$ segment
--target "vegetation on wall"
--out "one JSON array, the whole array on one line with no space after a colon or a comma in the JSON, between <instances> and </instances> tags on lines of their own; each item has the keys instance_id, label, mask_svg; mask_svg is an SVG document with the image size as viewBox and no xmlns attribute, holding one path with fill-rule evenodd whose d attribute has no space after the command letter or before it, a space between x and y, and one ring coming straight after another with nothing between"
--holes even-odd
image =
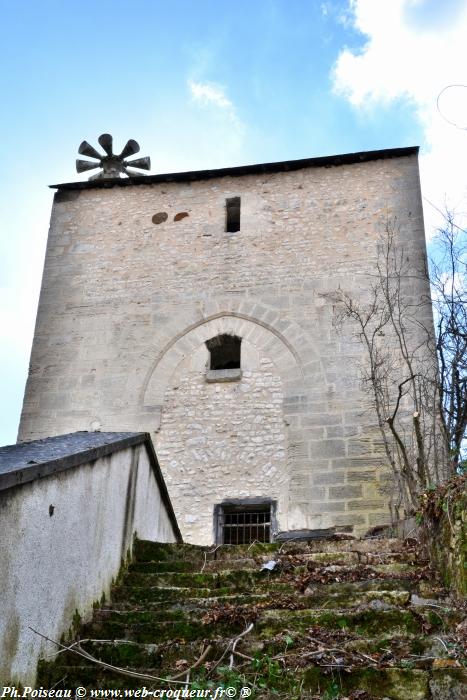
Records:
<instances>
[{"instance_id":1,"label":"vegetation on wall","mask_svg":"<svg viewBox=\"0 0 467 700\"><path fill-rule=\"evenodd\" d=\"M333 299L337 304L339 326L348 322L366 351L366 362L360 369L363 385L373 404L385 453L394 477L390 505L393 521L415 512L421 494L460 472L465 464L465 439L467 417L467 235L448 217L446 227L438 234L434 246L435 259L430 262L430 269L414 271L413 256L404 248L403 235L396 221L388 222L380 241L374 279L364 300L356 299L341 289L334 292ZM428 275L432 291L435 334L428 295L416 297Z\"/></svg>"},{"instance_id":2,"label":"vegetation on wall","mask_svg":"<svg viewBox=\"0 0 467 700\"><path fill-rule=\"evenodd\" d=\"M458 473L466 470L467 464L467 446L465 441L467 425L467 231L456 225L453 214L448 211L445 216L445 226L439 231L432 244L432 254L430 262L430 276L437 342L436 347L439 365L439 380L440 414L450 453L450 459L453 469Z\"/></svg>"},{"instance_id":3,"label":"vegetation on wall","mask_svg":"<svg viewBox=\"0 0 467 700\"><path fill-rule=\"evenodd\" d=\"M444 584L461 597L467 594L467 474L454 476L447 482L427 492L421 496L421 505L417 515L417 520L423 527L424 538L432 562L440 573Z\"/></svg>"}]
</instances>

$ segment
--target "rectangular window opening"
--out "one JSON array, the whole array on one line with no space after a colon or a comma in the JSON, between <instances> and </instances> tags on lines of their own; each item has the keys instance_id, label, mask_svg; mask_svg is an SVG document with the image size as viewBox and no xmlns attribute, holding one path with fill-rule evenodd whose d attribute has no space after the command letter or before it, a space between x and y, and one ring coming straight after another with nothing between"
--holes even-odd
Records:
<instances>
[{"instance_id":1,"label":"rectangular window opening","mask_svg":"<svg viewBox=\"0 0 467 700\"><path fill-rule=\"evenodd\" d=\"M225 334L221 334L205 342L210 354L210 370L215 370L240 369L241 349L241 338L234 335Z\"/></svg>"},{"instance_id":2,"label":"rectangular window opening","mask_svg":"<svg viewBox=\"0 0 467 700\"><path fill-rule=\"evenodd\" d=\"M255 541L262 542L271 542L271 503L265 504L237 505L222 505L217 507L217 539L219 544L250 544Z\"/></svg>"},{"instance_id":3,"label":"rectangular window opening","mask_svg":"<svg viewBox=\"0 0 467 700\"><path fill-rule=\"evenodd\" d=\"M236 232L240 231L240 204L241 202L240 197L234 197L226 199L226 232Z\"/></svg>"}]
</instances>

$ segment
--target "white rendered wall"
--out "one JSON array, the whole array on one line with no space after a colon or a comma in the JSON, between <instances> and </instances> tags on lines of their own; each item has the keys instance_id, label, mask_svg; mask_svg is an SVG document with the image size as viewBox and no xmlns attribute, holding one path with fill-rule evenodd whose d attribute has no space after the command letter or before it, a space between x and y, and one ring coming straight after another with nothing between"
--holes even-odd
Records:
<instances>
[{"instance_id":1,"label":"white rendered wall","mask_svg":"<svg viewBox=\"0 0 467 700\"><path fill-rule=\"evenodd\" d=\"M174 542L176 537L160 495L145 445L119 450L108 456L0 493L0 683L15 682L30 686L34 681L38 659L58 651L56 647L32 632L29 626L56 641L70 630L76 610L84 620L91 615L93 602L100 600L103 593L108 596L111 584L131 548L134 533L140 538L163 542ZM49 506L53 506L53 515L49 514Z\"/></svg>"}]
</instances>

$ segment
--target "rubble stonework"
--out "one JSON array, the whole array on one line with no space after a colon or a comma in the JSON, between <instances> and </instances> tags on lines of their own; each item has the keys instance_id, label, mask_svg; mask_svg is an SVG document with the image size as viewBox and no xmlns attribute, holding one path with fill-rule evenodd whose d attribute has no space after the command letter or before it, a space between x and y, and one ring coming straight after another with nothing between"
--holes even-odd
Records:
<instances>
[{"instance_id":1,"label":"rubble stonework","mask_svg":"<svg viewBox=\"0 0 467 700\"><path fill-rule=\"evenodd\" d=\"M222 175L158 176L117 184L59 187L53 207L31 363L18 439L27 440L79 430L151 432L184 538L201 544L213 541L213 506L229 498L268 497L277 501L277 524L280 531L308 528L348 527L358 534L387 521L387 470L374 416L360 382L359 364L364 361L363 349L353 336L336 331L334 302L327 294L340 287L358 298L370 285L377 255L378 240L390 220L397 218L405 253L413 262L414 275L406 294L417 303L427 292L426 283L417 276L426 256L416 148L382 155L295 169L226 170ZM224 332L241 337L241 377L228 382L207 381L208 340ZM241 197L240 231L226 232L226 199Z\"/></svg>"}]
</instances>

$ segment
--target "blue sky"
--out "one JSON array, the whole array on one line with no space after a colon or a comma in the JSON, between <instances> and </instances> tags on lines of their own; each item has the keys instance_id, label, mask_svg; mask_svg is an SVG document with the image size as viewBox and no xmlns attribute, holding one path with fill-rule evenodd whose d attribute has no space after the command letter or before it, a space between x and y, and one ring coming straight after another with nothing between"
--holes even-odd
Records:
<instances>
[{"instance_id":1,"label":"blue sky","mask_svg":"<svg viewBox=\"0 0 467 700\"><path fill-rule=\"evenodd\" d=\"M52 197L48 184L85 179L73 169L78 146L83 138L96 145L99 133L112 132L118 149L131 137L141 142L141 155L151 155L153 173L299 158L419 144L422 149L421 167L428 234L437 222L433 205L443 208L445 200L461 211L466 194L467 133L448 124L436 110L436 97L446 85L467 83L465 40L467 33L467 0L347 0L323 2L308 0L197 0L0 0L0 87L4 105L0 113L2 144L0 207L0 445L15 442L34 324ZM466 88L445 91L441 105L445 115L467 127Z\"/></svg>"}]
</instances>

